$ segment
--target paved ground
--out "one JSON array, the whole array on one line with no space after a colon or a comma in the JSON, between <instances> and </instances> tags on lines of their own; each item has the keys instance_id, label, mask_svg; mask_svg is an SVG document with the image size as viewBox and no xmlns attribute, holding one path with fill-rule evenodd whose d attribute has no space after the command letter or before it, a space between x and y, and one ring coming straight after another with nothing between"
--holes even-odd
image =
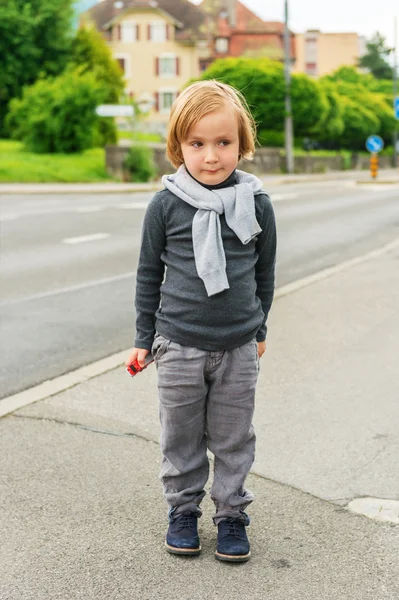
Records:
<instances>
[{"instance_id":1,"label":"paved ground","mask_svg":"<svg viewBox=\"0 0 399 600\"><path fill-rule=\"evenodd\" d=\"M262 361L255 420L258 437L257 459L247 485L256 493L256 501L250 509L253 559L243 566L221 564L213 559L216 533L211 523L212 507L208 497L204 503L204 515L200 522L204 552L199 558L186 560L167 555L162 546L166 523L164 506L158 481L159 457L155 370L151 368L132 381L120 367L49 398L23 408L0 420L0 529L3 533L0 548L0 600L137 600L255 599L288 600L396 600L399 596L399 527L390 522L381 522L347 511L351 499L362 495L399 501L399 385L397 374L399 319L398 245L391 250L277 299L272 311L267 355Z\"/></svg>"},{"instance_id":2,"label":"paved ground","mask_svg":"<svg viewBox=\"0 0 399 600\"><path fill-rule=\"evenodd\" d=\"M152 192L98 193L12 194L0 196L1 208L1 258L0 281L1 295L0 346L7 348L0 365L0 399L27 388L125 349L131 344L136 266L138 258L142 220ZM278 232L277 287L282 286L388 243L399 236L399 184L359 185L353 180L319 180L317 176L310 182L266 186L275 208ZM19 355L24 357L23 370L18 360Z\"/></svg>"}]
</instances>

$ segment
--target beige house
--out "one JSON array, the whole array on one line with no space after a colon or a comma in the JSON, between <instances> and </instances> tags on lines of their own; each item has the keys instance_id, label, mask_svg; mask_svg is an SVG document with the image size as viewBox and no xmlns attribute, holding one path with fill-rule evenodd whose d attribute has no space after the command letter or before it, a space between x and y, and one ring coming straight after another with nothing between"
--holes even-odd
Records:
<instances>
[{"instance_id":1,"label":"beige house","mask_svg":"<svg viewBox=\"0 0 399 600\"><path fill-rule=\"evenodd\" d=\"M118 60L125 75L126 93L137 101L146 112L148 120L153 124L153 128L163 131L167 123L171 105L179 91L189 79L199 76L200 57L207 53L207 46L203 13L187 0L102 0L83 15L81 21L90 21L101 31L111 47L113 56Z\"/></svg>"},{"instance_id":2,"label":"beige house","mask_svg":"<svg viewBox=\"0 0 399 600\"><path fill-rule=\"evenodd\" d=\"M365 39L356 33L323 33L318 30L309 30L302 34L296 34L296 62L292 72L305 73L310 76L319 77L331 73L342 66L355 66L360 58L365 52Z\"/></svg>"}]
</instances>

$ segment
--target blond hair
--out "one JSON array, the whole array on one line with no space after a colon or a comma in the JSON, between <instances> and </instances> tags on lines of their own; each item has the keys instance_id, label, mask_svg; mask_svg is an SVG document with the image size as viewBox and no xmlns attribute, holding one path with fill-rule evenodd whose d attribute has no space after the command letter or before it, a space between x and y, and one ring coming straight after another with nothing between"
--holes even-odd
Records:
<instances>
[{"instance_id":1,"label":"blond hair","mask_svg":"<svg viewBox=\"0 0 399 600\"><path fill-rule=\"evenodd\" d=\"M213 111L222 109L229 105L235 109L237 115L239 138L239 158L252 159L255 150L256 126L244 96L237 90L231 86L215 80L207 80L194 83L187 87L176 99L171 107L166 152L168 159L176 169L184 163L183 155L181 149L181 143L187 139L189 131L201 118Z\"/></svg>"}]
</instances>

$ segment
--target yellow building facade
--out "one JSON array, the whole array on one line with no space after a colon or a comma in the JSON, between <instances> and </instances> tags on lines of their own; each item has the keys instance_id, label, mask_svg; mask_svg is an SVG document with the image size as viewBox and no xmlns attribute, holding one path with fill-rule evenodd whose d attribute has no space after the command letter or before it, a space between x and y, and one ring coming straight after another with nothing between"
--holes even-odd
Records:
<instances>
[{"instance_id":1,"label":"yellow building facade","mask_svg":"<svg viewBox=\"0 0 399 600\"><path fill-rule=\"evenodd\" d=\"M126 94L140 104L140 108L144 108L147 122L152 124L154 130L163 131L167 124L171 106L178 93L190 79L198 77L200 73L200 64L201 48L207 46L196 36L184 38L184 24L158 6L156 2L148 2L146 8L131 6L126 2L122 7L121 3L114 2L108 14L104 10L107 0L87 12L84 17L84 22L90 21L103 34L109 45L113 56L119 62L124 74Z\"/></svg>"},{"instance_id":2,"label":"yellow building facade","mask_svg":"<svg viewBox=\"0 0 399 600\"><path fill-rule=\"evenodd\" d=\"M343 66L356 66L359 59L365 52L365 39L356 33L323 33L318 30L309 30L303 34L296 34L296 62L292 72L303 73L315 77L320 77L330 73Z\"/></svg>"}]
</instances>

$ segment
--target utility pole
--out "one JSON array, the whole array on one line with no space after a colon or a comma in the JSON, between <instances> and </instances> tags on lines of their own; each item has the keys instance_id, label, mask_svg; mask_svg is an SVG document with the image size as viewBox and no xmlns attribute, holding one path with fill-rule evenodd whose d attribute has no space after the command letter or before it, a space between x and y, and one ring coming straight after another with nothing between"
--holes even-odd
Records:
<instances>
[{"instance_id":1,"label":"utility pole","mask_svg":"<svg viewBox=\"0 0 399 600\"><path fill-rule=\"evenodd\" d=\"M286 164L287 173L294 173L293 141L293 124L291 100L291 48L290 33L288 27L288 0L285 0L285 18L284 41L285 67L285 142Z\"/></svg>"},{"instance_id":2,"label":"utility pole","mask_svg":"<svg viewBox=\"0 0 399 600\"><path fill-rule=\"evenodd\" d=\"M394 19L394 50L393 73L393 90L394 104L396 99L398 96L398 76L397 53L397 16ZM398 167L398 150L397 146L398 138L398 122L399 121L395 120L394 133L393 137L394 151L394 168Z\"/></svg>"}]
</instances>

